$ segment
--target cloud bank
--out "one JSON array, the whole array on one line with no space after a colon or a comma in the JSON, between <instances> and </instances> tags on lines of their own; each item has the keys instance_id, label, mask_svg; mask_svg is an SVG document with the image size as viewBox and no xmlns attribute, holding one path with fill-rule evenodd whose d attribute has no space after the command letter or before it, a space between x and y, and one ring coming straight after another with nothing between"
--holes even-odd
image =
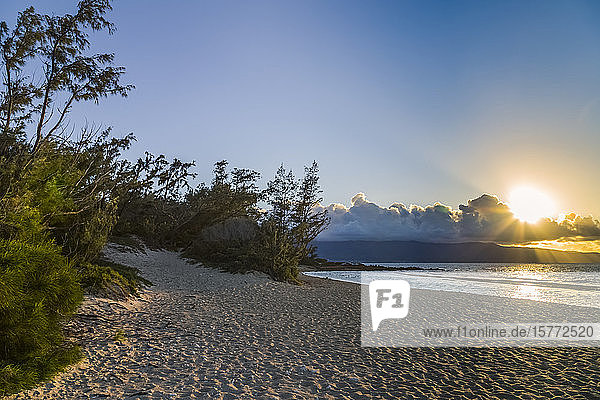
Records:
<instances>
[{"instance_id":1,"label":"cloud bank","mask_svg":"<svg viewBox=\"0 0 600 400\"><path fill-rule=\"evenodd\" d=\"M571 238L578 240L593 240L600 239L600 222L592 218L570 214L560 220L544 219L534 224L527 224L516 219L510 209L495 196L485 194L476 199L469 200L466 205L460 205L458 210L439 203L424 207L412 205L408 207L400 203L395 203L388 207L382 207L367 200L365 194L359 193L352 198L350 209L341 204L318 207L328 211L331 221L328 229L317 238L324 241L343 240L412 240L428 242L449 242L490 241L506 244L516 244L564 238Z\"/></svg>"}]
</instances>

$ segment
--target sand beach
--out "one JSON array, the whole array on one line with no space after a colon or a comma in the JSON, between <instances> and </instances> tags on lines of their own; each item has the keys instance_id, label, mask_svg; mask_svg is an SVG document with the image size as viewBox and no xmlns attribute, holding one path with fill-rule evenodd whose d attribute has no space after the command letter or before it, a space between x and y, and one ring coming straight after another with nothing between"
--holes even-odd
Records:
<instances>
[{"instance_id":1,"label":"sand beach","mask_svg":"<svg viewBox=\"0 0 600 400\"><path fill-rule=\"evenodd\" d=\"M114 261L140 268L144 277L155 283L137 299L120 302L88 297L67 329L79 338L85 357L83 361L38 388L10 397L14 399L290 399L353 399L372 398L443 399L448 398L527 399L533 398L582 399L600 398L600 349L596 347L558 348L361 348L360 327L360 285L304 276L304 285L298 286L276 282L261 274L233 275L190 263L174 252L148 250L137 252L112 244L104 252ZM490 301L483 296L446 293L442 297L415 290L415 296L431 296L446 304L455 296L466 297L473 304ZM501 307L510 307L511 299L504 299ZM556 311L548 305L549 316Z\"/></svg>"}]
</instances>

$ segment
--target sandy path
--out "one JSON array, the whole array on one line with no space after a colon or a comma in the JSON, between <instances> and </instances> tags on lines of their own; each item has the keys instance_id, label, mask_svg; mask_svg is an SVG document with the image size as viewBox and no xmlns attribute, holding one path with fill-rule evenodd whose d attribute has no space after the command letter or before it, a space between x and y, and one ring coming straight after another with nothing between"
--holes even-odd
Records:
<instances>
[{"instance_id":1,"label":"sandy path","mask_svg":"<svg viewBox=\"0 0 600 400\"><path fill-rule=\"evenodd\" d=\"M14 397L20 399L181 399L206 398L456 398L460 396L471 398L600 398L600 349L528 349L423 349L360 348L360 294L357 285L314 279L301 287L274 282L262 275L231 275L188 264L174 253L149 251L144 254L117 251L113 246L107 253L115 261L139 267L145 276L156 284L138 300L118 303L97 299L87 299L70 329L80 338L86 357L84 361L41 387ZM115 332L124 331L125 342L114 341Z\"/></svg>"}]
</instances>

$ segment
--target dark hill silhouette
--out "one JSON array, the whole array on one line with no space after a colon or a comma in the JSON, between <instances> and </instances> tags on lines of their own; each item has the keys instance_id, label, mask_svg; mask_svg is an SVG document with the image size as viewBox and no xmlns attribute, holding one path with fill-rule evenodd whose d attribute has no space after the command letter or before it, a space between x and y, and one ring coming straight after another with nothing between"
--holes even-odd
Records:
<instances>
[{"instance_id":1,"label":"dark hill silhouette","mask_svg":"<svg viewBox=\"0 0 600 400\"><path fill-rule=\"evenodd\" d=\"M587 253L530 248L502 246L494 243L473 242L465 243L428 243L412 241L321 241L316 243L318 256L327 259L337 261L386 262L413 262L426 263L449 262L468 262L479 263L492 262L515 263L600 263L600 253Z\"/></svg>"}]
</instances>

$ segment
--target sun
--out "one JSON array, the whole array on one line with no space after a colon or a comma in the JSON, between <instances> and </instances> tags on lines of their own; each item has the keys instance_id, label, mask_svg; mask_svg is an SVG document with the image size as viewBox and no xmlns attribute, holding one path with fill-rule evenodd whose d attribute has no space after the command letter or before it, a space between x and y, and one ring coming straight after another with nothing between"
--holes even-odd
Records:
<instances>
[{"instance_id":1,"label":"sun","mask_svg":"<svg viewBox=\"0 0 600 400\"><path fill-rule=\"evenodd\" d=\"M531 223L535 223L541 219L544 218L553 216L556 212L556 206L552 198L543 192L531 186L521 186L512 190L509 197L509 206L515 217L524 222Z\"/></svg>"}]
</instances>

